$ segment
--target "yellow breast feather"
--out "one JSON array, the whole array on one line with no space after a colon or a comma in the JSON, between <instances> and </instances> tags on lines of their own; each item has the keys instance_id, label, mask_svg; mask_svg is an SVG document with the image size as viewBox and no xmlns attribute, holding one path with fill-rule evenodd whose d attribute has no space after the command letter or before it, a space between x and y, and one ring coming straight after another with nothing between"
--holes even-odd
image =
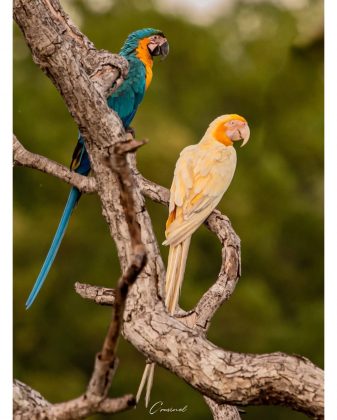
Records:
<instances>
[{"instance_id":1,"label":"yellow breast feather","mask_svg":"<svg viewBox=\"0 0 337 420\"><path fill-rule=\"evenodd\" d=\"M141 40L140 41L136 50L136 56L141 60L145 67L146 73L146 90L150 84L152 80L153 72L152 73L153 60L151 55L148 50L147 46L150 40L149 38L145 38Z\"/></svg>"}]
</instances>

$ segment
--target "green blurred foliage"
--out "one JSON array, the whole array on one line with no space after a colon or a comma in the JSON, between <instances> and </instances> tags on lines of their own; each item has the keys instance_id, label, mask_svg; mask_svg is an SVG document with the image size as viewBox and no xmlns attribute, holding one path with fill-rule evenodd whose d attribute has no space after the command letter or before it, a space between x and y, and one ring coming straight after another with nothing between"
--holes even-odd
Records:
<instances>
[{"instance_id":1,"label":"green blurred foliage","mask_svg":"<svg viewBox=\"0 0 337 420\"><path fill-rule=\"evenodd\" d=\"M169 58L155 63L153 82L133 123L139 138L147 138L151 141L138 152L139 169L148 178L169 188L177 156L182 148L198 141L213 118L223 113L239 113L248 119L251 129L251 140L245 148L238 150L238 163L235 177L219 207L231 220L242 241L242 277L232 298L216 313L208 337L217 345L235 351L257 353L279 351L302 354L322 367L323 361L323 36L320 30L321 18L315 1L310 1L305 9L291 12L266 2L257 5L238 3L226 14L220 14L210 25L198 25L181 16L160 13L152 1L95 2L87 0L66 2L65 7L96 46L117 52L129 32L138 28L150 26L162 29L169 40L171 49ZM85 389L96 353L100 347L111 315L110 309L93 305L79 298L72 290L75 280L112 287L120 272L115 248L102 217L98 198L92 195L81 198L48 279L33 307L26 313L24 304L48 249L64 205L69 187L56 179L26 168L15 168L14 177L14 376L39 390L48 399L55 402L73 398ZM14 28L14 132L28 149L68 165L77 139L77 129L56 89L35 65L19 31ZM193 237L180 306L190 309L214 280L220 267L220 247L213 235L202 227ZM184 418L199 420L211 417L201 396L181 380L163 369L157 368L152 401L164 400L166 406L180 407L188 405ZM122 340L119 349L120 365L111 391L112 395L135 392L143 370L144 358L128 343ZM245 419L299 419L305 416L280 407L248 407ZM159 243L163 240L167 209L157 204L147 202ZM148 418L150 413L141 406L135 410L120 414L118 418ZM172 414L161 414L160 418L171 418ZM167 249L161 248L166 262Z\"/></svg>"}]
</instances>

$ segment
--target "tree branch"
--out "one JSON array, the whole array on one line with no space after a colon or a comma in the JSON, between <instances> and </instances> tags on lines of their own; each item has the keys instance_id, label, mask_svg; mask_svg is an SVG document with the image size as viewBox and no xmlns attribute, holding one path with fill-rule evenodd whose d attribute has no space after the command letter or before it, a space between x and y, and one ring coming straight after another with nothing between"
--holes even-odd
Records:
<instances>
[{"instance_id":1,"label":"tree branch","mask_svg":"<svg viewBox=\"0 0 337 420\"><path fill-rule=\"evenodd\" d=\"M268 404L285 405L316 418L323 418L323 371L306 359L279 353L260 355L240 354L222 350L204 340L197 332L185 327L175 319L167 316L161 305L157 304L155 310L141 311L142 317L136 318L137 308L133 307L132 320L124 326L126 336L132 344L153 361L162 365L175 373L206 396L212 398L217 404L252 405ZM208 227L217 234L221 242L227 245L220 274L215 284L207 291L199 302L195 310L200 312L200 328L206 331L210 320L216 310L230 295L234 290L240 271L239 241L227 218L215 211L207 220ZM167 190L145 179L134 169L138 185L143 194L158 202L167 205L169 195ZM135 288L134 301L139 302L146 291ZM208 304L214 297L214 306ZM168 351L168 342L172 351ZM211 362L215 354L214 364Z\"/></svg>"},{"instance_id":2,"label":"tree branch","mask_svg":"<svg viewBox=\"0 0 337 420\"><path fill-rule=\"evenodd\" d=\"M23 166L39 170L40 171L54 176L78 188L82 193L91 193L96 192L96 180L92 177L86 177L68 169L68 168L43 156L30 152L24 148L15 135L13 135L13 162L15 166Z\"/></svg>"},{"instance_id":3,"label":"tree branch","mask_svg":"<svg viewBox=\"0 0 337 420\"><path fill-rule=\"evenodd\" d=\"M89 284L85 284L77 282L73 285L75 290L82 298L86 299L91 300L100 305L106 306L110 306L114 305L115 301L115 295L116 293L114 289L97 286L94 286Z\"/></svg>"},{"instance_id":4,"label":"tree branch","mask_svg":"<svg viewBox=\"0 0 337 420\"><path fill-rule=\"evenodd\" d=\"M214 210L205 222L206 227L217 236L222 246L222 264L216 281L212 286L201 298L195 308L187 313L180 315L181 320L186 322L190 327L194 326L201 332L205 334L209 326L211 320L215 313L224 302L229 299L235 288L238 280L241 274L240 261L240 240L234 231L228 218L220 213L218 210ZM137 181L138 185L144 196L148 197L154 201L164 205L168 207L169 201L169 190L143 177L134 165L133 171Z\"/></svg>"},{"instance_id":5,"label":"tree branch","mask_svg":"<svg viewBox=\"0 0 337 420\"><path fill-rule=\"evenodd\" d=\"M240 416L239 411L236 407L224 404L219 404L207 397L203 397L209 407L212 413L213 417L214 420L240 420Z\"/></svg>"},{"instance_id":6,"label":"tree branch","mask_svg":"<svg viewBox=\"0 0 337 420\"><path fill-rule=\"evenodd\" d=\"M204 395L209 397L218 403L228 403L241 406L270 404L287 406L316 418L323 418L323 371L304 358L278 353L256 355L235 353L218 348L191 329L186 327L174 318L168 316L157 307L155 311L143 311L143 318L130 321L123 325L127 335L135 346L153 361L162 365L169 370L175 373Z\"/></svg>"},{"instance_id":7,"label":"tree branch","mask_svg":"<svg viewBox=\"0 0 337 420\"><path fill-rule=\"evenodd\" d=\"M259 398L244 402L248 397L240 388L239 383L234 393L238 395L237 405L253 404L276 404L281 402L276 399L286 391L287 397L282 402L286 405L295 406L295 401L289 401L289 386L299 373L296 369L297 363L296 358L279 353L268 355L255 356L251 355L249 361L245 361L244 356L229 352L225 352L226 357L234 363L234 355L243 357L241 361L236 363L227 371L231 378L231 371L242 373L242 380L250 384L248 389L253 390L254 385L251 376L256 378L255 391ZM240 242L232 228L228 219L215 210L206 221L206 225L217 235L223 246L222 254L223 258L222 266L216 282L202 297L194 309L190 312L178 316L189 320L185 323L192 328L195 323L204 334L209 327L209 322L216 310L231 294L234 290L239 273L239 256ZM294 394L303 392L302 388L312 387L312 391L307 394L306 401L313 411L306 411L304 402L296 402L298 409L319 419L323 412L323 392L322 388L323 374L321 370L313 365L307 359L302 359L309 363L304 366L303 373L309 365L312 372L306 376L307 384L303 386L297 381L298 390ZM168 190L144 178L134 169L134 175L143 194L160 203L167 205L169 194ZM228 402L233 403L233 399L220 399L216 395L211 404L211 408L215 416L219 416L224 412L228 414L227 410L231 410L223 403ZM190 365L188 356L175 361L178 375L191 383L191 371L187 376L185 366ZM265 373L267 361L272 365L275 361L275 366L270 368L273 373L268 382L263 379L259 384L257 373L260 369ZM163 362L161 355L166 344L163 343L163 347L157 347L152 351L148 349L144 354L159 355L158 359L150 359ZM144 345L156 342L160 337L151 335L139 341ZM270 394L270 383L277 380L277 375L280 375L278 384L275 389L275 401ZM257 364L255 373L248 374L252 361ZM167 342L167 328L160 329L165 336L165 343ZM151 325L156 330L152 317L146 326ZM165 324L168 320L157 321L158 325ZM205 362L205 371L209 369L209 362ZM316 384L311 379L311 373L316 379ZM177 353L181 352L181 346L177 346ZM171 364L168 369L175 370ZM194 343L193 348L200 350ZM219 379L226 380L221 374ZM195 372L200 382L199 373ZM283 371L284 365L289 368ZM233 409L234 415L239 416ZM219 385L218 393L222 387ZM216 380L214 375L212 381ZM219 406L215 409L217 402Z\"/></svg>"},{"instance_id":8,"label":"tree branch","mask_svg":"<svg viewBox=\"0 0 337 420\"><path fill-rule=\"evenodd\" d=\"M95 413L113 414L126 410L134 406L135 403L133 395L126 395L122 397L115 398L99 399L96 401L89 400L84 396L59 404L52 404L46 400L41 394L20 381L14 379L13 388L13 402L14 420L26 420L35 419L33 420L52 419L65 420L85 418Z\"/></svg>"},{"instance_id":9,"label":"tree branch","mask_svg":"<svg viewBox=\"0 0 337 420\"><path fill-rule=\"evenodd\" d=\"M123 73L123 58L107 53L96 52L93 46L73 25L56 0L44 0L30 1L16 0L14 4L14 17L24 33L27 42L32 51L33 58L53 81L64 98L72 115L78 124L91 159L91 164L97 178L101 180L97 188L100 196L106 194L109 189L107 179L119 179L121 192L119 204L124 213L131 215L124 224L133 235L136 229L140 229L139 225L135 228L133 222L135 211L132 207L133 203L132 190L132 179L127 173L127 165L122 169L122 162L126 160L123 149L118 155L119 167L113 171L110 166L103 163L110 155L110 146L126 140L124 130L118 116L108 108L105 98L110 91L108 85L113 88L112 80L117 80L118 72ZM114 408L112 400L105 400L117 365L116 351L128 286L134 282L146 261L146 254L140 239L133 248L134 257L118 284L115 300L114 315L101 351L96 357L94 370L86 392L84 395L70 402L60 404L49 407L43 418L79 418L100 410L110 410ZM122 176L113 172L119 170L123 172ZM101 84L102 74L104 80Z\"/></svg>"},{"instance_id":10,"label":"tree branch","mask_svg":"<svg viewBox=\"0 0 337 420\"><path fill-rule=\"evenodd\" d=\"M224 301L228 300L233 292L237 283L240 273L240 240L234 231L228 218L220 213L218 210L214 210L205 222L205 224L212 232L216 234L222 245L222 263L220 271L216 281L203 295L194 309L188 312L182 311L175 315L181 320L191 327L195 327L205 334L209 326L210 322L216 311L220 307ZM137 183L144 195L161 204L168 206L169 200L169 190L145 178L138 172L133 163L133 173ZM75 289L82 297L93 300L101 304L101 297L104 296L104 304L109 305L114 305L113 290L89 285L81 285L81 283L77 283Z\"/></svg>"},{"instance_id":11,"label":"tree branch","mask_svg":"<svg viewBox=\"0 0 337 420\"><path fill-rule=\"evenodd\" d=\"M128 395L118 399L108 399L107 395L118 364L116 353L122 322L125 304L129 288L135 281L146 263L146 255L145 248L141 241L140 227L136 220L132 191L134 186L132 177L126 162L126 154L135 150L141 143L133 142L133 148L130 148L130 142L115 146L114 163L114 169L120 183L121 203L127 216L127 220L129 232L132 238L133 256L129 266L118 282L117 288L114 294L114 307L113 316L101 350L96 356L93 372L85 394L73 400L63 403L51 405L38 411L38 415L42 418L59 419L75 419L84 418L93 413L115 413L135 405L134 397Z\"/></svg>"},{"instance_id":12,"label":"tree branch","mask_svg":"<svg viewBox=\"0 0 337 420\"><path fill-rule=\"evenodd\" d=\"M115 371L116 351L120 334L125 304L130 286L135 282L146 263L146 251L141 239L140 225L137 223L132 192L134 187L133 179L126 160L126 154L135 151L142 143L134 141L116 145L114 149L114 153L108 163L112 166L118 178L120 185L120 200L125 213L132 246L132 257L129 265L119 280L115 292L113 317L111 322L100 353L96 357L95 367L87 392L94 395L106 396L112 380L113 375Z\"/></svg>"}]
</instances>

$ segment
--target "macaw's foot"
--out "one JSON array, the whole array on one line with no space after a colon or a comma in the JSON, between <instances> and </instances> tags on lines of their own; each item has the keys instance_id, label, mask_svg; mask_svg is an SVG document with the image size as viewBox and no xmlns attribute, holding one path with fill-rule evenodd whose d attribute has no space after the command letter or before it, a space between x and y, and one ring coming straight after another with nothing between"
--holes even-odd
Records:
<instances>
[{"instance_id":1,"label":"macaw's foot","mask_svg":"<svg viewBox=\"0 0 337 420\"><path fill-rule=\"evenodd\" d=\"M133 138L134 140L136 135L136 134L134 129L133 128L129 126L126 130L127 135L131 135Z\"/></svg>"}]
</instances>

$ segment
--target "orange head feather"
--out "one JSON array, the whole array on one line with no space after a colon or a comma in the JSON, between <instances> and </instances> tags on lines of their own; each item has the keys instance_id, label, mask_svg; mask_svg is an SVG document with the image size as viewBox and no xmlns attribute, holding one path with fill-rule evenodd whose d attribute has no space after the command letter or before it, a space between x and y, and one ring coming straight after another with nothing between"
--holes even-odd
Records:
<instances>
[{"instance_id":1,"label":"orange head feather","mask_svg":"<svg viewBox=\"0 0 337 420\"><path fill-rule=\"evenodd\" d=\"M211 134L214 139L226 146L233 146L233 141L240 140L244 140L243 145L248 141L250 133L249 129L248 124L245 118L237 114L227 114L221 116L217 118L210 124L209 129Z\"/></svg>"}]
</instances>

